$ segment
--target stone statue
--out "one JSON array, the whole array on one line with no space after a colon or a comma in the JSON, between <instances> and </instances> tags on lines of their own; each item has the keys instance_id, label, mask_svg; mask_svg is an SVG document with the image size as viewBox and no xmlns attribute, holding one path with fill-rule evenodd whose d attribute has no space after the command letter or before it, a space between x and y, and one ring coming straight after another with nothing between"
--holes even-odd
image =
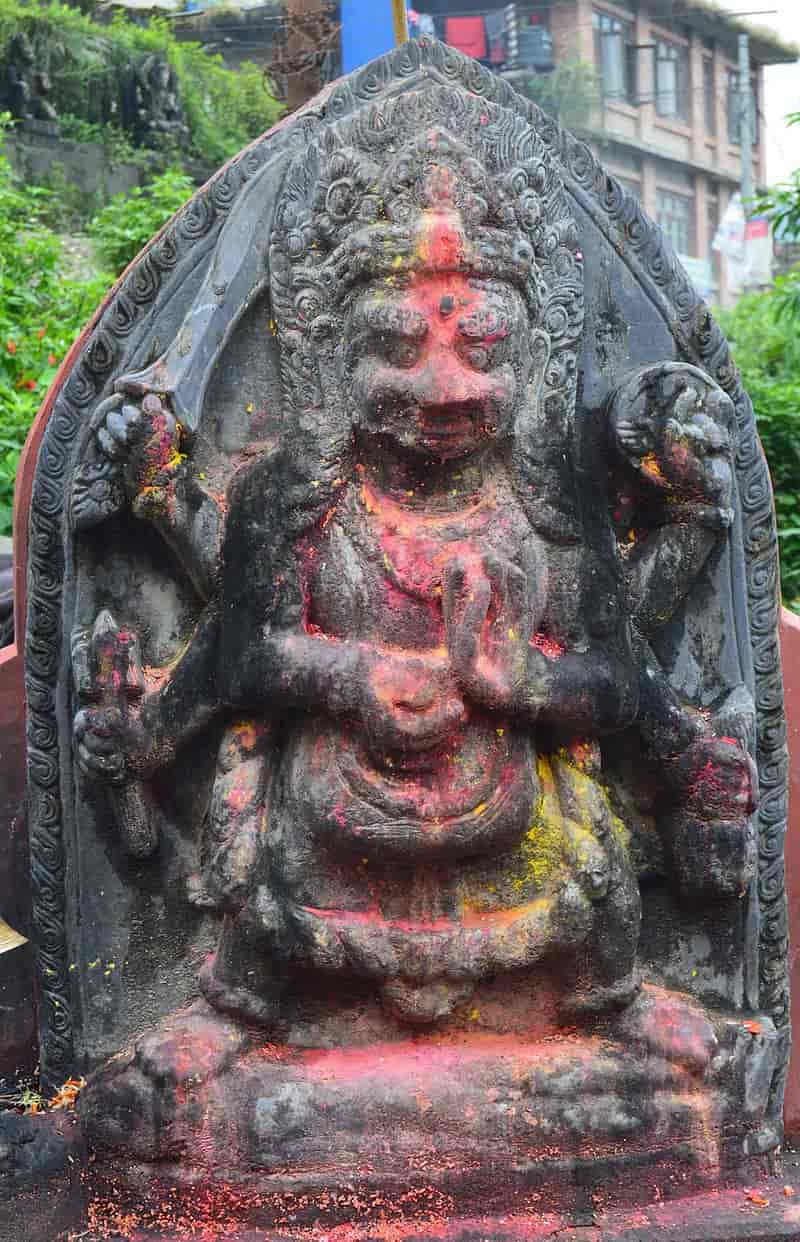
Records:
<instances>
[{"instance_id":1,"label":"stone statue","mask_svg":"<svg viewBox=\"0 0 800 1242\"><path fill-rule=\"evenodd\" d=\"M36 57L29 36L24 31L16 34L9 40L5 70L5 94L12 116L26 120L57 122L57 116L54 106L48 97L51 93L52 85L46 66L37 63Z\"/></svg>"},{"instance_id":2,"label":"stone statue","mask_svg":"<svg viewBox=\"0 0 800 1242\"><path fill-rule=\"evenodd\" d=\"M176 71L164 57L152 54L145 57L133 67L132 115L129 123L139 141L145 145L151 145L155 142L171 139L181 145L185 145L189 137L189 133L180 99L180 86Z\"/></svg>"},{"instance_id":3,"label":"stone statue","mask_svg":"<svg viewBox=\"0 0 800 1242\"><path fill-rule=\"evenodd\" d=\"M83 1005L103 1012L110 1035L82 1101L83 1126L96 1151L154 1163L177 1187L198 1173L272 1199L252 1221L274 1222L289 1189L318 1197L340 1187L447 1186L456 1207L542 1197L577 1207L609 1177L635 1197L670 1175L711 1182L780 1141L775 1105L786 1047L757 990L758 785L753 672L735 646L742 569L735 399L659 329L626 356L610 357L601 400L591 352L603 329L594 293L593 223L548 121L488 74L426 39L378 63L377 76L335 88L327 103L265 140L266 164L243 182L210 262L173 307L165 300L134 348L118 355L86 421L73 473L69 516L76 546L69 635L78 825L113 856L123 915L93 897L83 917L122 949L142 1013L86 984Z\"/></svg>"}]
</instances>

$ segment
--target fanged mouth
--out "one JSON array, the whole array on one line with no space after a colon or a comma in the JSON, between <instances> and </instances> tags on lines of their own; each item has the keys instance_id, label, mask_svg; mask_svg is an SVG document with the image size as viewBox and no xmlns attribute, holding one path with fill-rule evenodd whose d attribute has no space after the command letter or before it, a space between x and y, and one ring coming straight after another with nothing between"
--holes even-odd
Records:
<instances>
[{"instance_id":1,"label":"fanged mouth","mask_svg":"<svg viewBox=\"0 0 800 1242\"><path fill-rule=\"evenodd\" d=\"M469 438L475 435L478 425L475 420L463 415L453 417L427 415L420 418L420 425L423 437L428 440L437 441L445 441Z\"/></svg>"}]
</instances>

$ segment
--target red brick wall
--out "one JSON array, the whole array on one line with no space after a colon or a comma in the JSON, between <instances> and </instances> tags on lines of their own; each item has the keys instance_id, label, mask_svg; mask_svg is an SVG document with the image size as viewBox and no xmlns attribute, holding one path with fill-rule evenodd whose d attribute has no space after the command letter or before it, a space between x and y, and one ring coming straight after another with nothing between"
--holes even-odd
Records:
<instances>
[{"instance_id":1,"label":"red brick wall","mask_svg":"<svg viewBox=\"0 0 800 1242\"><path fill-rule=\"evenodd\" d=\"M800 616L784 610L782 615L781 638L786 698L786 707L790 760L789 827L786 842L786 860L789 907L790 956L790 978L792 989L793 1056L790 1064L785 1113L787 1134L800 1135Z\"/></svg>"}]
</instances>

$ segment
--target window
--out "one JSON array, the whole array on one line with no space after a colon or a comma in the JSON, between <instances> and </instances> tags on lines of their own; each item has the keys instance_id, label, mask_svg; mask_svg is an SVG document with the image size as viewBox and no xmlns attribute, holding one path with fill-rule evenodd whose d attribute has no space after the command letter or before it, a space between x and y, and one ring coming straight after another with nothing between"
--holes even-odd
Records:
<instances>
[{"instance_id":1,"label":"window","mask_svg":"<svg viewBox=\"0 0 800 1242\"><path fill-rule=\"evenodd\" d=\"M657 213L657 222L678 255L692 255L692 199L670 191L658 190L656 199Z\"/></svg>"},{"instance_id":2,"label":"window","mask_svg":"<svg viewBox=\"0 0 800 1242\"><path fill-rule=\"evenodd\" d=\"M705 129L710 136L716 136L717 131L716 118L716 97L714 77L714 64L711 58L705 57L703 61L703 84Z\"/></svg>"},{"instance_id":3,"label":"window","mask_svg":"<svg viewBox=\"0 0 800 1242\"><path fill-rule=\"evenodd\" d=\"M689 91L689 69L687 48L664 40L657 40L655 47L655 97L656 111L659 116L688 121Z\"/></svg>"},{"instance_id":4,"label":"window","mask_svg":"<svg viewBox=\"0 0 800 1242\"><path fill-rule=\"evenodd\" d=\"M633 44L633 24L594 10L592 19L594 37L595 63L601 76L604 98L634 102L636 97L636 50Z\"/></svg>"},{"instance_id":5,"label":"window","mask_svg":"<svg viewBox=\"0 0 800 1242\"><path fill-rule=\"evenodd\" d=\"M738 145L740 141L740 127L741 107L739 87L739 75L736 70L728 69L727 74L727 121L728 139L730 143ZM760 124L757 85L757 80L754 76L751 80L750 114L751 126L751 141L754 146L758 145L760 133Z\"/></svg>"}]
</instances>

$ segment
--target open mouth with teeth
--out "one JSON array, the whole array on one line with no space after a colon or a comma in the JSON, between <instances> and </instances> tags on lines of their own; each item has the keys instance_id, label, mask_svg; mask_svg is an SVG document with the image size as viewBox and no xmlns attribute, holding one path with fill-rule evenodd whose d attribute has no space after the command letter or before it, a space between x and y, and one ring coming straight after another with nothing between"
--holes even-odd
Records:
<instances>
[{"instance_id":1,"label":"open mouth with teeth","mask_svg":"<svg viewBox=\"0 0 800 1242\"><path fill-rule=\"evenodd\" d=\"M481 432L485 421L483 411L475 405L463 406L448 405L441 407L427 407L417 412L417 424L423 441L436 445L444 445L474 440Z\"/></svg>"}]
</instances>

